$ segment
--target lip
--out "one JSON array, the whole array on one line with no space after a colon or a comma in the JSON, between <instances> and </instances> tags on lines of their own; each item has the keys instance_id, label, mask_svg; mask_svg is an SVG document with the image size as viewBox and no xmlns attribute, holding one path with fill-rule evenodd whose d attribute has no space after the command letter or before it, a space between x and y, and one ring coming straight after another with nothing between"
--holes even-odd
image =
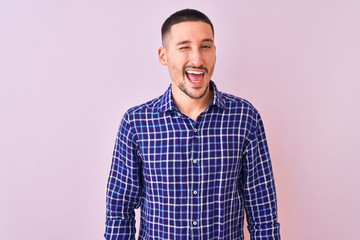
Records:
<instances>
[{"instance_id":1,"label":"lip","mask_svg":"<svg viewBox=\"0 0 360 240\"><path fill-rule=\"evenodd\" d=\"M201 71L200 69L200 72L197 68L196 70L191 69L187 69L185 72L185 77L186 75L187 80L191 86L191 87L196 88L200 88L203 84L205 77L205 71ZM200 81L195 81L191 80L188 76L188 72L194 74L195 72L198 73L202 74L203 76Z\"/></svg>"},{"instance_id":2,"label":"lip","mask_svg":"<svg viewBox=\"0 0 360 240\"><path fill-rule=\"evenodd\" d=\"M188 68L184 70L186 71L185 72L201 73L203 73L201 74L205 73L205 70L197 69Z\"/></svg>"}]
</instances>

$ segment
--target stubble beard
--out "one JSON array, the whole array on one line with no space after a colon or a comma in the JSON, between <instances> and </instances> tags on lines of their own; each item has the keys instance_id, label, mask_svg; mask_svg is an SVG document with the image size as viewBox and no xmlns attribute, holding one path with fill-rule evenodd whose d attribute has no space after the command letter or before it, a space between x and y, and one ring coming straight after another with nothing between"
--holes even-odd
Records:
<instances>
[{"instance_id":1,"label":"stubble beard","mask_svg":"<svg viewBox=\"0 0 360 240\"><path fill-rule=\"evenodd\" d=\"M202 94L198 96L195 96L191 93L188 90L184 85L183 83L180 83L178 86L180 90L184 93L189 97L193 99L200 99L205 96L209 87L209 83L206 87ZM201 88L194 88L192 88L196 90Z\"/></svg>"}]
</instances>

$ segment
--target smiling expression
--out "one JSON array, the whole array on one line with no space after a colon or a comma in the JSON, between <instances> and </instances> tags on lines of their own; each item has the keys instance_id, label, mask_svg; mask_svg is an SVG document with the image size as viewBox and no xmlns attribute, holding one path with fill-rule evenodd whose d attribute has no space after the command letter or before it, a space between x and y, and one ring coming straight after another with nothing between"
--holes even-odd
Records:
<instances>
[{"instance_id":1,"label":"smiling expression","mask_svg":"<svg viewBox=\"0 0 360 240\"><path fill-rule=\"evenodd\" d=\"M212 30L209 24L201 21L196 21L194 22L184 22L178 23L172 26L170 31L164 39L163 46L159 50L159 59L161 64L168 66L169 73L172 83L172 90L174 97L189 97L192 99L200 99L204 97L210 97L209 84L214 70L216 59L216 52Z\"/></svg>"}]
</instances>

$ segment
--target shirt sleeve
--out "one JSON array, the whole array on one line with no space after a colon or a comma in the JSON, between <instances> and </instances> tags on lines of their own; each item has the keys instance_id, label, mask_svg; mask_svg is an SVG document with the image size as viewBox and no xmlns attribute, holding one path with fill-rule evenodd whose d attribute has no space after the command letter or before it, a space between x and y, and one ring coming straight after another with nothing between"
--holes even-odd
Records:
<instances>
[{"instance_id":1,"label":"shirt sleeve","mask_svg":"<svg viewBox=\"0 0 360 240\"><path fill-rule=\"evenodd\" d=\"M135 213L134 209L140 207L141 197L141 173L137 147L135 140L135 135L132 130L126 113L121 122L117 135L113 154L112 163L107 186L106 211L106 220L105 239L110 240L135 239Z\"/></svg>"},{"instance_id":2,"label":"shirt sleeve","mask_svg":"<svg viewBox=\"0 0 360 240\"><path fill-rule=\"evenodd\" d=\"M244 202L250 236L251 240L280 240L280 226L278 222L277 211L277 204L275 186L270 158L263 123L260 116L256 111L255 124L252 125L248 138L247 146L244 155L244 159L242 171L242 185L244 193Z\"/></svg>"}]
</instances>

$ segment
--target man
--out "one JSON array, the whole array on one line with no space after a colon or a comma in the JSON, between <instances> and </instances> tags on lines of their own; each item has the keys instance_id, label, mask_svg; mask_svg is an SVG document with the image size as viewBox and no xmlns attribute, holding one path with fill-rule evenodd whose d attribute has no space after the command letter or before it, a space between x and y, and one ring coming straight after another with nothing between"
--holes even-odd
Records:
<instances>
[{"instance_id":1,"label":"man","mask_svg":"<svg viewBox=\"0 0 360 240\"><path fill-rule=\"evenodd\" d=\"M134 209L141 206L141 217L139 239L243 239L244 208L247 214L248 228L252 239L280 239L275 190L271 164L263 126L259 113L250 103L243 99L218 91L215 83L211 81L216 59L216 49L214 43L214 30L211 22L204 14L195 10L185 9L170 16L162 25L162 39L163 45L158 52L159 60L162 65L167 65L171 80L171 85L164 95L127 111L123 118L117 135L107 193L107 215L105 239L135 239Z\"/></svg>"}]
</instances>

